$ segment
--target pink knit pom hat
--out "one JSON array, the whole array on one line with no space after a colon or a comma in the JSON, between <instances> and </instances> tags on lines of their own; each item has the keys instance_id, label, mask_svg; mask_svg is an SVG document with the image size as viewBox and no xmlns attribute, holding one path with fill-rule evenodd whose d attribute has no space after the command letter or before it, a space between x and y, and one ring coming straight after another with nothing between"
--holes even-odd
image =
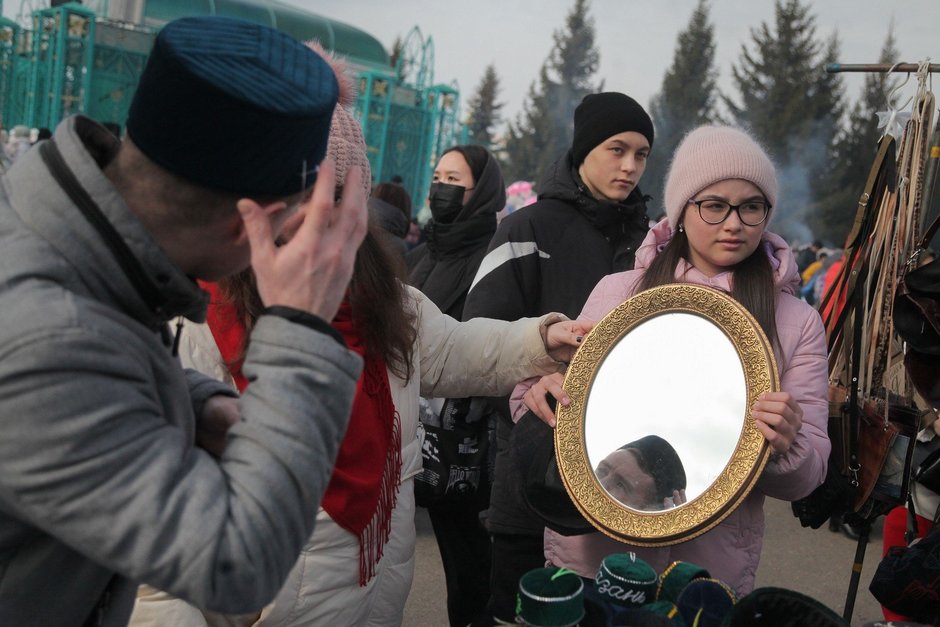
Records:
<instances>
[{"instance_id":1,"label":"pink knit pom hat","mask_svg":"<svg viewBox=\"0 0 940 627\"><path fill-rule=\"evenodd\" d=\"M356 92L354 81L345 62L335 57L332 53L325 51L318 42L312 41L306 44L330 65L336 76L339 92L337 104L333 113L326 156L333 159L335 165L337 186L343 185L350 169L354 166L360 166L362 173L362 184L367 199L371 192L371 170L361 126L350 110L355 100Z\"/></svg>"},{"instance_id":2,"label":"pink knit pom hat","mask_svg":"<svg viewBox=\"0 0 940 627\"><path fill-rule=\"evenodd\" d=\"M764 150L750 135L738 129L726 126L701 126L689 132L675 151L664 188L664 207L670 226L676 229L683 211L687 204L698 192L715 183L730 179L741 179L751 182L761 190L772 207L777 203L778 185L774 165Z\"/></svg>"}]
</instances>

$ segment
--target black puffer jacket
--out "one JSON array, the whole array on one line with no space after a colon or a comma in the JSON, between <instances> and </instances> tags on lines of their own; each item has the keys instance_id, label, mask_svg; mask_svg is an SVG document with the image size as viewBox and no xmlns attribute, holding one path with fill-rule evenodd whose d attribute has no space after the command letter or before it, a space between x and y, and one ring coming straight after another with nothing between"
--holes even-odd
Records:
<instances>
[{"instance_id":1,"label":"black puffer jacket","mask_svg":"<svg viewBox=\"0 0 940 627\"><path fill-rule=\"evenodd\" d=\"M500 223L471 286L463 311L464 319L483 317L511 320L557 312L576 318L595 285L606 275L633 268L635 252L649 230L645 198L638 188L622 203L599 201L590 195L567 156L555 163L538 183L538 201L509 215ZM528 511L524 503L521 479L507 467L508 440L512 427L506 399L500 399L496 404L501 417L497 427L498 451L488 519L489 530L498 533L541 534L544 524Z\"/></svg>"},{"instance_id":2,"label":"black puffer jacket","mask_svg":"<svg viewBox=\"0 0 940 627\"><path fill-rule=\"evenodd\" d=\"M623 203L599 201L590 195L566 157L556 162L538 183L538 201L507 216L499 225L474 280L465 305L464 318L487 317L509 320L540 315L554 311L576 318L594 286L604 275L633 268L635 251L649 230L645 198L637 187Z\"/></svg>"}]
</instances>

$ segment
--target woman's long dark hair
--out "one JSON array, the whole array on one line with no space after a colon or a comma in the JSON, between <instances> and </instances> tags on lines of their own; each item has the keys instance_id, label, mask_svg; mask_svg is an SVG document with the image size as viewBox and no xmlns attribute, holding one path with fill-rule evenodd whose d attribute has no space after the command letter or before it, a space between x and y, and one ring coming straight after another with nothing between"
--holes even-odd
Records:
<instances>
[{"instance_id":1,"label":"woman's long dark hair","mask_svg":"<svg viewBox=\"0 0 940 627\"><path fill-rule=\"evenodd\" d=\"M381 355L389 369L397 376L406 381L412 377L412 356L416 333L415 314L405 307L405 290L402 278L404 274L403 262L388 250L382 238L375 233L371 223L367 234L357 252L349 294L353 317L368 353ZM221 280L219 286L223 297L235 306L237 315L248 332L252 329L264 308L257 291L253 272L249 269ZM247 349L249 333L245 333L245 345L234 363L241 361Z\"/></svg>"},{"instance_id":2,"label":"woman's long dark hair","mask_svg":"<svg viewBox=\"0 0 940 627\"><path fill-rule=\"evenodd\" d=\"M361 333L367 349L381 355L389 369L404 381L408 381L412 375L412 354L417 332L415 314L405 306L404 261L390 251L386 240L377 234L376 227L370 224L369 230L357 253L349 294L354 319Z\"/></svg>"},{"instance_id":3,"label":"woman's long dark hair","mask_svg":"<svg viewBox=\"0 0 940 627\"><path fill-rule=\"evenodd\" d=\"M773 347L777 342L777 333L775 317L776 291L772 266L761 242L752 254L734 267L731 296L745 307L757 321ZM666 246L653 260L644 274L639 284L640 291L663 285L677 282L675 275L676 268L681 259L689 260L689 243L685 231L676 231Z\"/></svg>"}]
</instances>

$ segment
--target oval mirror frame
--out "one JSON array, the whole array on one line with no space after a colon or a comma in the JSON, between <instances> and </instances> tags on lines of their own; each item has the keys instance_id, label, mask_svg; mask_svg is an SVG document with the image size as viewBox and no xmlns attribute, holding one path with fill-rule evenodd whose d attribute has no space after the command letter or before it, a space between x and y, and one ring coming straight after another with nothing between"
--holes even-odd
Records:
<instances>
[{"instance_id":1,"label":"oval mirror frame","mask_svg":"<svg viewBox=\"0 0 940 627\"><path fill-rule=\"evenodd\" d=\"M572 500L587 520L599 530L612 538L641 546L665 546L689 540L716 526L740 504L756 483L771 453L763 435L756 429L749 410L760 393L779 390L779 379L775 359L766 336L754 318L741 304L718 290L691 284L670 284L644 291L628 299L603 318L586 337L567 369L564 388L572 402L566 407L559 404L555 432L556 459L563 482ZM715 325L729 339L741 361L746 388L746 400L739 438L730 459L716 479L702 493L680 507L656 512L645 512L628 508L612 497L601 485L589 460L586 441L586 411L591 388L605 359L622 338L645 321L667 313L686 313L696 315Z\"/></svg>"}]
</instances>

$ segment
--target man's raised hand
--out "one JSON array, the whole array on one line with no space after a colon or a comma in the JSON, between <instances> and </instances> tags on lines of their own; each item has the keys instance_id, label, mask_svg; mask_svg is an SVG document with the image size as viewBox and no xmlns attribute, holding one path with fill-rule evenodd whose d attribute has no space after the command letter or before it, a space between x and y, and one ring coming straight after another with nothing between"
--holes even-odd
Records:
<instances>
[{"instance_id":1,"label":"man's raised hand","mask_svg":"<svg viewBox=\"0 0 940 627\"><path fill-rule=\"evenodd\" d=\"M334 202L335 169L331 160L327 160L321 165L311 198L300 206L304 221L284 246L276 247L270 220L265 209L250 199L239 200L238 207L244 222L251 250L251 262L256 278L259 295L266 306L287 306L316 315L328 321L333 319L342 301L352 274L356 253L367 231L366 199L363 194L361 169L353 166L347 174L341 200Z\"/></svg>"}]
</instances>

